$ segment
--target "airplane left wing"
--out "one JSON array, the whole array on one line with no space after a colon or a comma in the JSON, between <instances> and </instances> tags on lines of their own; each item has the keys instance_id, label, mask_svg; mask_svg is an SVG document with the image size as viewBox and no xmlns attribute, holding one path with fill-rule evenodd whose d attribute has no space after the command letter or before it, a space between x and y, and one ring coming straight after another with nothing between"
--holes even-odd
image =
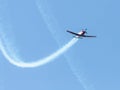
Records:
<instances>
[{"instance_id":1,"label":"airplane left wing","mask_svg":"<svg viewBox=\"0 0 120 90\"><path fill-rule=\"evenodd\" d=\"M67 30L67 32L68 32L75 35L80 36L82 36L80 34Z\"/></svg>"}]
</instances>

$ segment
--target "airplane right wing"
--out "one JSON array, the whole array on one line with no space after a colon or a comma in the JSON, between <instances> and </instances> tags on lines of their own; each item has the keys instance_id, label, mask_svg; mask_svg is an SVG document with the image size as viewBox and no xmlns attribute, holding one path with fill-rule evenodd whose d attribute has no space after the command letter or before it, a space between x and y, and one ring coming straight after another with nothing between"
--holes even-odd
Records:
<instances>
[{"instance_id":1,"label":"airplane right wing","mask_svg":"<svg viewBox=\"0 0 120 90\"><path fill-rule=\"evenodd\" d=\"M92 36L84 35L81 37L95 37L97 36Z\"/></svg>"}]
</instances>

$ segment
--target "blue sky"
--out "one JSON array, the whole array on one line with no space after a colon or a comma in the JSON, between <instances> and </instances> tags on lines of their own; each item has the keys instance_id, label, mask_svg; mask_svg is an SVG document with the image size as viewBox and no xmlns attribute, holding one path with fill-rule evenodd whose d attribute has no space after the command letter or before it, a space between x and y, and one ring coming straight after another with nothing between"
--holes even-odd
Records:
<instances>
[{"instance_id":1,"label":"blue sky","mask_svg":"<svg viewBox=\"0 0 120 90\"><path fill-rule=\"evenodd\" d=\"M66 32L66 29L69 29L75 32L79 32L83 28L88 28L87 32L91 35L95 35L98 37L94 39L81 39L65 53L51 62L43 66L34 68L23 68L17 67L8 62L8 60L4 57L2 53L0 53L0 61L1 59L0 66L0 90L44 90L104 90L114 90L112 89L118 90L120 89L119 85L120 81L120 71L119 73L120 65L119 67L120 59L120 47L119 49L120 44L119 40L120 36L119 26L120 20L119 15L120 17L119 8L120 8L118 0L99 0L101 1L93 0L61 0L57 1L53 0L48 1L48 0L4 0L0 0L0 29L5 33L11 47L7 49L13 49L18 52L17 55L19 55L24 61L28 62L33 61L37 59L45 57L52 53L64 45L74 37Z\"/></svg>"}]
</instances>

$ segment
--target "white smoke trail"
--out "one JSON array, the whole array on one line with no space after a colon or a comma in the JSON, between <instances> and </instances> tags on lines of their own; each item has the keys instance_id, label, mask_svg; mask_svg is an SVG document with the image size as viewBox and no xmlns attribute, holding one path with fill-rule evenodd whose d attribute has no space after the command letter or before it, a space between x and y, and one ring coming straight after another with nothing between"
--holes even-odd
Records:
<instances>
[{"instance_id":1,"label":"white smoke trail","mask_svg":"<svg viewBox=\"0 0 120 90\"><path fill-rule=\"evenodd\" d=\"M18 58L16 54L15 56L13 51L12 53L8 51L10 50L6 49L9 47L10 49L9 45L8 47L4 41L6 38L1 37L0 40L0 49L5 58L12 64L17 66L20 67L26 68L24 67L28 68L41 66L46 64L52 61L59 56L69 49L70 47L76 43L78 39L74 38L71 40L65 45L61 48L57 50L57 51L46 57L42 59L36 60L33 62L23 62L19 57Z\"/></svg>"},{"instance_id":2,"label":"white smoke trail","mask_svg":"<svg viewBox=\"0 0 120 90\"><path fill-rule=\"evenodd\" d=\"M6 31L10 29L7 28L7 30L6 29L5 25L2 25L2 20L0 23L0 49L5 58L12 64L16 66L26 68L24 67L29 68L36 67L44 65L54 60L56 59L54 58L56 58L62 54L67 50L74 44L76 43L78 39L72 38L74 39L70 40L67 44L64 45L63 43L63 47L62 47L48 56L45 56L47 57L41 59L35 60L32 62L27 62L23 61L23 60L20 56L19 58L19 54L16 53L17 48L13 50L13 46L10 45L11 40L8 40L9 37L6 35L5 31ZM48 23L47 24L48 26Z\"/></svg>"}]
</instances>

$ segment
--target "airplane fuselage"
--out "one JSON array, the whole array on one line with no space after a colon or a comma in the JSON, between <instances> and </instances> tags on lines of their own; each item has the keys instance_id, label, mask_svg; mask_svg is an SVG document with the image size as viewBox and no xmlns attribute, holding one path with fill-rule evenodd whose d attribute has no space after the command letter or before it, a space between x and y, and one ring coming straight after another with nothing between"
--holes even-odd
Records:
<instances>
[{"instance_id":1,"label":"airplane fuselage","mask_svg":"<svg viewBox=\"0 0 120 90\"><path fill-rule=\"evenodd\" d=\"M75 36L76 38L80 38L79 37L84 35L84 34L87 32L83 30L78 33L79 35L80 36Z\"/></svg>"},{"instance_id":2,"label":"airplane fuselage","mask_svg":"<svg viewBox=\"0 0 120 90\"><path fill-rule=\"evenodd\" d=\"M85 30L84 32L83 30L78 33L80 35L84 35L85 34Z\"/></svg>"}]
</instances>

